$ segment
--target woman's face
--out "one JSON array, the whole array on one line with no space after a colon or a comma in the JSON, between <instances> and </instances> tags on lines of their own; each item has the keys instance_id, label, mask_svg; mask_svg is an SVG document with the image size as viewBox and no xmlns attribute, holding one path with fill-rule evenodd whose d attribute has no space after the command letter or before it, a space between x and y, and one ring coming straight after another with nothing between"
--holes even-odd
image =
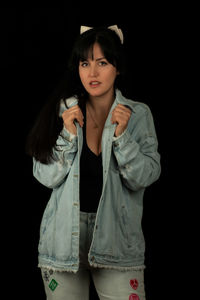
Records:
<instances>
[{"instance_id":1,"label":"woman's face","mask_svg":"<svg viewBox=\"0 0 200 300\"><path fill-rule=\"evenodd\" d=\"M106 60L98 43L95 43L93 47L93 57L89 58L85 61L80 61L79 66L79 73L81 81L85 89L89 94L91 96L102 96L114 89L114 84L116 77L119 73L116 68L110 63Z\"/></svg>"}]
</instances>

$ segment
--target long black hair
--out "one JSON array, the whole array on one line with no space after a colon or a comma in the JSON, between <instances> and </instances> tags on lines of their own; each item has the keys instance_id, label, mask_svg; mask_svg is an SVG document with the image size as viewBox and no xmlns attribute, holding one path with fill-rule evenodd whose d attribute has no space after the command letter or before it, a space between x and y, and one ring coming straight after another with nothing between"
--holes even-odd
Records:
<instances>
[{"instance_id":1,"label":"long black hair","mask_svg":"<svg viewBox=\"0 0 200 300\"><path fill-rule=\"evenodd\" d=\"M81 82L79 75L78 68L80 61L84 61L88 59L88 57L92 55L93 51L93 45L98 42L104 55L108 62L115 66L119 74L115 81L115 88L120 88L120 79L122 78L125 71L125 56L123 53L123 46L118 35L113 30L102 27L97 27L89 30L78 36L74 44L71 55L68 62L67 70L62 79L40 112L32 129L27 137L26 148L26 153L42 163L47 164L51 162L53 158L53 147L56 147L56 141L63 127L63 120L59 117L60 99L66 99L73 96L77 97L80 107L88 100L88 95Z\"/></svg>"}]
</instances>

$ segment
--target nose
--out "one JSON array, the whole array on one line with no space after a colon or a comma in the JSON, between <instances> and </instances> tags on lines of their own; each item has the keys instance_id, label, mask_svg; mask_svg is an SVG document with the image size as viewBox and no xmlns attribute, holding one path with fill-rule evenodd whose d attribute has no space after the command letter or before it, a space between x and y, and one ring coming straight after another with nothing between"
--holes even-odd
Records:
<instances>
[{"instance_id":1,"label":"nose","mask_svg":"<svg viewBox=\"0 0 200 300\"><path fill-rule=\"evenodd\" d=\"M90 76L93 77L97 77L98 75L98 70L96 64L91 64L90 69Z\"/></svg>"}]
</instances>

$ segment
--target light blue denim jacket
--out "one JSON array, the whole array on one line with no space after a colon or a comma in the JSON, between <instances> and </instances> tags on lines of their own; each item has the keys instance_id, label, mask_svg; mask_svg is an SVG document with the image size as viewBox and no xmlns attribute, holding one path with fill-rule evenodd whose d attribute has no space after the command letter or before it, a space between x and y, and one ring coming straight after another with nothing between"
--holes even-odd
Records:
<instances>
[{"instance_id":1,"label":"light blue denim jacket","mask_svg":"<svg viewBox=\"0 0 200 300\"><path fill-rule=\"evenodd\" d=\"M126 99L119 90L116 90L116 97L105 124L102 137L103 189L97 212L92 242L88 255L88 259L91 266L123 270L135 269L144 266L145 243L141 225L143 209L143 197L145 189L159 178L160 172L160 156L157 150L158 144L151 111L146 104ZM57 140L57 146L54 150L55 161L47 165L33 159L33 174L38 181L47 187L53 189L50 199L44 212L40 228L39 255L39 266L60 271L77 272L79 267L80 206L79 201L79 168L83 139L82 129L77 122L77 136L72 139L64 127ZM132 112L127 128L121 136L114 138L116 124L111 124L111 113L115 106L120 103L130 108ZM77 99L73 97L65 100L69 108L77 103ZM60 107L60 115L66 108L62 103Z\"/></svg>"}]
</instances>

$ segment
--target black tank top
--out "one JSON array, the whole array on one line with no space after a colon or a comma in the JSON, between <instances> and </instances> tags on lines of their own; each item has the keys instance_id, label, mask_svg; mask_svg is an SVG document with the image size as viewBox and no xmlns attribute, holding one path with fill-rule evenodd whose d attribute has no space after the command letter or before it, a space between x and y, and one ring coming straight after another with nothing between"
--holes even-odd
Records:
<instances>
[{"instance_id":1,"label":"black tank top","mask_svg":"<svg viewBox=\"0 0 200 300\"><path fill-rule=\"evenodd\" d=\"M86 137L86 107L84 106L82 110L84 116L83 137L83 146L80 161L80 210L83 212L96 212L97 210L102 191L103 177L102 160L102 156L101 152L98 156L91 151L87 144Z\"/></svg>"}]
</instances>

